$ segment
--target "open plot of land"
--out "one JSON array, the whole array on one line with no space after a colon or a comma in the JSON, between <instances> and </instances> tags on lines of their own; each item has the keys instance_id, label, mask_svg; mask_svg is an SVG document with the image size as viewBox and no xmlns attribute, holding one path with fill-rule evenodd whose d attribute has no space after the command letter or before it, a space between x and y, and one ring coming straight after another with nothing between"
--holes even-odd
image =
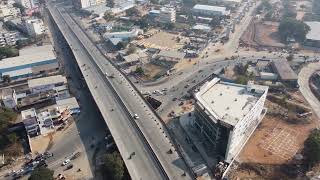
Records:
<instances>
[{"instance_id":1,"label":"open plot of land","mask_svg":"<svg viewBox=\"0 0 320 180\"><path fill-rule=\"evenodd\" d=\"M277 33L278 28L279 24L277 23L267 22L263 22L265 23L257 23L255 26L255 41L259 44L263 46L278 47L284 47L284 44L280 43L279 40L280 39Z\"/></svg>"},{"instance_id":2,"label":"open plot of land","mask_svg":"<svg viewBox=\"0 0 320 180\"><path fill-rule=\"evenodd\" d=\"M262 121L245 146L239 156L239 161L243 163L248 163L271 164L278 165L287 163L294 158L295 154L303 148L303 144L305 140L308 136L311 130L316 127L316 123L314 117L310 122L306 124L292 124L286 121L280 117L274 117L267 115Z\"/></svg>"},{"instance_id":3,"label":"open plot of land","mask_svg":"<svg viewBox=\"0 0 320 180\"><path fill-rule=\"evenodd\" d=\"M254 22L251 22L247 30L243 34L241 38L241 42L250 47L254 47L277 48L281 48L285 46L285 45L280 42L279 39L280 39L277 33L277 28L278 30L279 23L271 22L258 22L252 21Z\"/></svg>"},{"instance_id":4,"label":"open plot of land","mask_svg":"<svg viewBox=\"0 0 320 180\"><path fill-rule=\"evenodd\" d=\"M145 81L152 80L158 76L162 74L167 71L167 68L163 67L164 66L157 65L150 63L143 65L144 72L144 76L141 77L141 80Z\"/></svg>"},{"instance_id":5,"label":"open plot of land","mask_svg":"<svg viewBox=\"0 0 320 180\"><path fill-rule=\"evenodd\" d=\"M161 31L160 32L157 31L151 34L153 34L151 37L142 39L135 42L138 45L142 45L147 48L156 48L169 50L182 48L181 47L183 46L183 38L178 44L176 40L176 39L178 36L178 35L165 32Z\"/></svg>"},{"instance_id":6,"label":"open plot of land","mask_svg":"<svg viewBox=\"0 0 320 180\"><path fill-rule=\"evenodd\" d=\"M283 127L279 124L272 130L270 135L266 136L264 140L263 138L260 143L261 148L262 148L275 155L285 160L288 160L295 155L298 150L299 146L298 148L296 140L298 138L299 134L299 133L292 129Z\"/></svg>"}]
</instances>

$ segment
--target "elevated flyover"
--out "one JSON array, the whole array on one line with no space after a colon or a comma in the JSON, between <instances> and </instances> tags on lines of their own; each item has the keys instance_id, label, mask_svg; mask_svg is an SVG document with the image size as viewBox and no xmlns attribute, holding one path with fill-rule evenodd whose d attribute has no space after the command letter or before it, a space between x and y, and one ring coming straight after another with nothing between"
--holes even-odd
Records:
<instances>
[{"instance_id":1,"label":"elevated flyover","mask_svg":"<svg viewBox=\"0 0 320 180\"><path fill-rule=\"evenodd\" d=\"M49 12L74 53L76 60L91 93L113 136L115 141L127 167L132 179L150 179L154 180L161 179L170 179L175 180L183 179L187 180L192 178L184 161L176 150L174 143L162 122L153 112L133 86L121 72L109 61L105 57L96 46L88 37L83 30L72 18L63 7L51 3L47 3ZM138 114L140 118L136 120L132 118L133 114ZM114 78L107 77L104 73L113 74ZM134 151L135 155L129 158Z\"/></svg>"}]
</instances>

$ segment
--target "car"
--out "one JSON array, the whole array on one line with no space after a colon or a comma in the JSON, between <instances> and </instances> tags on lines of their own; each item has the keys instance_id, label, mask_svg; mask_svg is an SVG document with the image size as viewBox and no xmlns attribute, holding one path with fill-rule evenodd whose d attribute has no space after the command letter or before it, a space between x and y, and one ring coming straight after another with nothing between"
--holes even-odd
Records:
<instances>
[{"instance_id":1,"label":"car","mask_svg":"<svg viewBox=\"0 0 320 180\"><path fill-rule=\"evenodd\" d=\"M133 118L134 116L134 119L139 119L139 116L136 114L134 114Z\"/></svg>"},{"instance_id":2,"label":"car","mask_svg":"<svg viewBox=\"0 0 320 180\"><path fill-rule=\"evenodd\" d=\"M68 165L71 161L70 159L65 159L67 160L63 161L62 166L64 166Z\"/></svg>"},{"instance_id":3,"label":"car","mask_svg":"<svg viewBox=\"0 0 320 180\"><path fill-rule=\"evenodd\" d=\"M73 164L69 164L66 168L65 170L68 170L73 168Z\"/></svg>"},{"instance_id":4,"label":"car","mask_svg":"<svg viewBox=\"0 0 320 180\"><path fill-rule=\"evenodd\" d=\"M177 99L175 96L172 100L172 101L176 101Z\"/></svg>"}]
</instances>

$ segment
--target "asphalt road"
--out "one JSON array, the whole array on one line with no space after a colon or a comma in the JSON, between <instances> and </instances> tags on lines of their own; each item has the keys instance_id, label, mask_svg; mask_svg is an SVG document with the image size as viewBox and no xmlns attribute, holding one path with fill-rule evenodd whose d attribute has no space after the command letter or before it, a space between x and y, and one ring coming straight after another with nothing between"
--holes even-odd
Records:
<instances>
[{"instance_id":1,"label":"asphalt road","mask_svg":"<svg viewBox=\"0 0 320 180\"><path fill-rule=\"evenodd\" d=\"M164 129L157 118L146 105L140 96L138 96L127 80L114 68L108 63L104 57L96 48L92 43L72 20L65 14L64 19L68 20L69 28L57 13L55 18L60 22L60 29L63 28L67 33L64 34L75 53L78 62L81 66L81 69L84 74L90 90L94 97L98 97L96 101L107 123L128 168L129 172L133 179L147 179L151 177L154 179L164 179L163 175L154 164L154 159L150 155L138 134L134 129L126 114L113 95L111 94L112 90L105 82L104 77L90 60L91 56L99 64L100 68L106 72L114 74L115 78L111 80L113 88L119 93L122 100L131 111L133 113L138 113L140 117L137 123L164 168L170 179L189 179L188 174L185 176L181 176L186 170L185 165L175 151L173 154L167 154L168 150L173 148L169 138ZM133 152L137 153L133 159L125 159ZM75 34L71 33L70 27ZM76 38L80 37L81 42ZM111 114L111 109L114 109Z\"/></svg>"},{"instance_id":2,"label":"asphalt road","mask_svg":"<svg viewBox=\"0 0 320 180\"><path fill-rule=\"evenodd\" d=\"M82 177L86 179L92 179L94 176L92 158L94 150L90 146L94 143L103 140L106 134L107 128L101 115L90 93L86 88L82 88L85 84L81 78L81 73L77 66L73 55L67 44L57 28L57 27L46 17L51 33L53 44L55 48L57 56L65 72L70 78L68 81L69 87L80 103L81 111L80 115L75 118L76 119L75 123L68 128L59 139L56 140L50 151L55 155L48 160L49 166L57 172L55 173L61 173L61 164L65 158L76 152L81 152L83 159L79 165L75 164L74 165L86 171Z\"/></svg>"},{"instance_id":3,"label":"asphalt road","mask_svg":"<svg viewBox=\"0 0 320 180\"><path fill-rule=\"evenodd\" d=\"M315 97L310 88L309 84L309 80L313 73L320 70L320 63L318 62L316 63L311 63L306 66L303 68L301 70L298 76L298 80L299 88L302 94L306 99L316 114L319 119L320 117L320 104L319 100Z\"/></svg>"}]
</instances>

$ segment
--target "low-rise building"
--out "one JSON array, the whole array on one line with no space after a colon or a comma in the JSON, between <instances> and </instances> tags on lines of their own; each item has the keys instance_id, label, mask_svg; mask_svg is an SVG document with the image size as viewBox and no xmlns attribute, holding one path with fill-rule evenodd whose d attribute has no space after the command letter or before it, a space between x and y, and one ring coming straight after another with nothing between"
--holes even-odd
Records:
<instances>
[{"instance_id":1,"label":"low-rise building","mask_svg":"<svg viewBox=\"0 0 320 180\"><path fill-rule=\"evenodd\" d=\"M16 17L20 15L21 15L20 9L12 6L13 5L0 5L0 18Z\"/></svg>"},{"instance_id":2,"label":"low-rise building","mask_svg":"<svg viewBox=\"0 0 320 180\"><path fill-rule=\"evenodd\" d=\"M140 63L142 64L148 60L149 58L149 56L144 52L140 52L132 54L126 56L120 55L118 56L120 56L120 60L124 61L121 64L120 62L120 66L126 67L131 66L133 66Z\"/></svg>"},{"instance_id":3,"label":"low-rise building","mask_svg":"<svg viewBox=\"0 0 320 180\"><path fill-rule=\"evenodd\" d=\"M206 16L222 16L229 15L230 13L230 11L226 10L226 7L214 6L204 5L200 4L196 4L192 9L192 11L195 15Z\"/></svg>"},{"instance_id":4,"label":"low-rise building","mask_svg":"<svg viewBox=\"0 0 320 180\"><path fill-rule=\"evenodd\" d=\"M138 36L138 35L143 33L144 32L140 29L135 28L130 31L120 32L108 32L103 35L103 36L106 41L110 41L114 46L117 46L120 42L125 41L127 41L133 38Z\"/></svg>"},{"instance_id":5,"label":"low-rise building","mask_svg":"<svg viewBox=\"0 0 320 180\"><path fill-rule=\"evenodd\" d=\"M18 33L19 32L10 31L12 32L0 32L0 46L4 47L5 46L10 45L8 46L13 46L15 45L17 40L16 37Z\"/></svg>"},{"instance_id":6,"label":"low-rise building","mask_svg":"<svg viewBox=\"0 0 320 180\"><path fill-rule=\"evenodd\" d=\"M308 22L304 22L310 27L310 31L307 33L306 38L305 44L308 46L319 47L320 47L320 22L315 21L312 21Z\"/></svg>"},{"instance_id":7,"label":"low-rise building","mask_svg":"<svg viewBox=\"0 0 320 180\"><path fill-rule=\"evenodd\" d=\"M176 21L176 10L173 8L163 7L160 9L159 18L159 22L164 23L175 23Z\"/></svg>"},{"instance_id":8,"label":"low-rise building","mask_svg":"<svg viewBox=\"0 0 320 180\"><path fill-rule=\"evenodd\" d=\"M60 86L63 86L67 84L67 79L65 76L59 75L54 75L56 76L51 76L39 78L33 79L28 80L28 86L32 94L44 92L51 90L58 90Z\"/></svg>"},{"instance_id":9,"label":"low-rise building","mask_svg":"<svg viewBox=\"0 0 320 180\"><path fill-rule=\"evenodd\" d=\"M290 65L287 60L274 60L272 63L273 70L279 75L279 80L292 86L297 86L297 82L298 78L297 74L293 71Z\"/></svg>"},{"instance_id":10,"label":"low-rise building","mask_svg":"<svg viewBox=\"0 0 320 180\"><path fill-rule=\"evenodd\" d=\"M4 106L4 107L13 109L17 107L17 97L14 89L10 88L5 88L0 90L1 96L2 106Z\"/></svg>"},{"instance_id":11,"label":"low-rise building","mask_svg":"<svg viewBox=\"0 0 320 180\"><path fill-rule=\"evenodd\" d=\"M80 107L75 97L71 97L69 98L58 100L56 101L57 109L58 109L60 113L67 111L69 111L72 113L70 114L75 114L80 113Z\"/></svg>"},{"instance_id":12,"label":"low-rise building","mask_svg":"<svg viewBox=\"0 0 320 180\"><path fill-rule=\"evenodd\" d=\"M208 0L208 3L213 4L221 4L226 5L237 6L241 4L242 0Z\"/></svg>"},{"instance_id":13,"label":"low-rise building","mask_svg":"<svg viewBox=\"0 0 320 180\"><path fill-rule=\"evenodd\" d=\"M34 108L32 108L27 110L21 111L22 122L23 121L25 128L27 132L28 136L32 137L36 136L40 134L40 130L37 118L37 116L36 112Z\"/></svg>"},{"instance_id":14,"label":"low-rise building","mask_svg":"<svg viewBox=\"0 0 320 180\"><path fill-rule=\"evenodd\" d=\"M213 150L217 154L225 159L225 161L230 163L238 154L241 150L262 119L261 115L263 112L265 99L267 95L268 87L264 86L256 85L251 82L246 85L241 85L232 83L222 82L219 78L215 78L203 85L195 95L196 102L195 105L196 118L194 122L194 125L205 138L212 144Z\"/></svg>"},{"instance_id":15,"label":"low-rise building","mask_svg":"<svg viewBox=\"0 0 320 180\"><path fill-rule=\"evenodd\" d=\"M163 61L174 62L178 62L182 59L184 58L185 54L185 53L180 52L176 51L166 50L162 50L156 55L156 59Z\"/></svg>"},{"instance_id":16,"label":"low-rise building","mask_svg":"<svg viewBox=\"0 0 320 180\"><path fill-rule=\"evenodd\" d=\"M25 25L28 35L33 36L35 36L43 34L46 32L46 28L42 20L40 19L29 19L25 21Z\"/></svg>"},{"instance_id":17,"label":"low-rise building","mask_svg":"<svg viewBox=\"0 0 320 180\"><path fill-rule=\"evenodd\" d=\"M0 62L0 79L2 79L5 75L9 76L13 80L20 80L38 76L41 76L55 72L59 71L59 64L53 51L53 47L50 45L45 45L47 46L42 46L30 48L19 52L21 52L19 56L3 59Z\"/></svg>"}]
</instances>

